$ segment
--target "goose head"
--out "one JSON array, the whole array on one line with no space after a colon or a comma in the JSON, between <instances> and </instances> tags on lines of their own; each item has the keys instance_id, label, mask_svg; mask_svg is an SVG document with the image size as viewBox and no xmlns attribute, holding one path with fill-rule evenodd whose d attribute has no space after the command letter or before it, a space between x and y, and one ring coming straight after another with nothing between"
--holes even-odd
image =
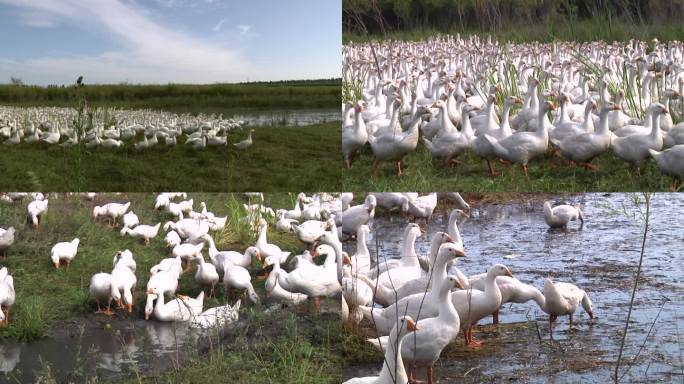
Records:
<instances>
[{"instance_id":1,"label":"goose head","mask_svg":"<svg viewBox=\"0 0 684 384\"><path fill-rule=\"evenodd\" d=\"M512 273L508 267L502 264L497 264L490 268L488 272L488 277L490 276L494 277L499 276L504 276L513 277Z\"/></svg>"}]
</instances>

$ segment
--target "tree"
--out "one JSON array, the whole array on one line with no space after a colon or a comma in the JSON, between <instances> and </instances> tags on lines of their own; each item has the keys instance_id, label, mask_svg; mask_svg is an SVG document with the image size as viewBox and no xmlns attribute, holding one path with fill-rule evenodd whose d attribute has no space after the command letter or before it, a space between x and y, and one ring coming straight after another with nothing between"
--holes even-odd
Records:
<instances>
[{"instance_id":1,"label":"tree","mask_svg":"<svg viewBox=\"0 0 684 384\"><path fill-rule=\"evenodd\" d=\"M22 86L24 85L23 81L19 78L13 77L11 77L10 81L12 85L18 86Z\"/></svg>"}]
</instances>

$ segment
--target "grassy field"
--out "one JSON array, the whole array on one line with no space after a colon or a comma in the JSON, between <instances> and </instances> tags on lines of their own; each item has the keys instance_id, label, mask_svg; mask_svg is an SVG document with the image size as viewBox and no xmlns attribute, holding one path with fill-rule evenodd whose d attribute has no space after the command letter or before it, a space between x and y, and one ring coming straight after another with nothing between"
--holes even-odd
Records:
<instances>
[{"instance_id":1,"label":"grassy field","mask_svg":"<svg viewBox=\"0 0 684 384\"><path fill-rule=\"evenodd\" d=\"M107 149L65 148L44 144L25 144L0 148L0 168L3 174L0 178L0 190L99 191L118 191L127 192L172 190L195 191L250 191L335 190L339 184L340 170L338 159L340 142L338 123L325 123L302 127L255 127L253 146L243 152L230 145L245 139L246 133L236 132L230 134L228 148L213 147L197 152L180 144L176 147L159 146L139 152L129 146L122 149Z\"/></svg>"},{"instance_id":2,"label":"grassy field","mask_svg":"<svg viewBox=\"0 0 684 384\"><path fill-rule=\"evenodd\" d=\"M530 181L528 182L520 165L507 166L493 161L495 169L501 174L496 177L490 176L486 163L468 151L457 159L463 163L452 168L444 166L441 161L433 161L427 148L420 143L416 152L407 156L404 160L404 176L396 177L396 167L389 163L383 163L378 181L372 179L372 154L369 148L355 162L351 170L345 169L342 189L356 191L448 191L456 190L474 192L540 192L627 191L668 190L671 182L670 178L661 174L652 160L645 162L641 168L641 177L630 170L625 162L610 153L606 153L591 162L600 168L597 172L571 166L562 158L554 157L553 164L549 163L550 156L534 159L528 166Z\"/></svg>"},{"instance_id":3,"label":"grassy field","mask_svg":"<svg viewBox=\"0 0 684 384\"><path fill-rule=\"evenodd\" d=\"M183 84L153 85L134 85L130 84L108 85L86 85L82 87L67 86L63 87L20 86L5 84L0 86L0 104L18 106L55 106L72 107L85 97L91 107L113 107L135 109L145 108L175 112L203 113L241 111L248 109L302 109L337 108L340 103L340 79L335 79L323 80L230 84L187 85Z\"/></svg>"},{"instance_id":4,"label":"grassy field","mask_svg":"<svg viewBox=\"0 0 684 384\"><path fill-rule=\"evenodd\" d=\"M266 128L256 131L253 136L254 144L247 151L234 151L230 154L228 170L229 179L228 190L233 191L312 191L339 190L342 167L340 159L340 124L335 122L302 127L284 127ZM236 138L236 142L242 139Z\"/></svg>"}]
</instances>

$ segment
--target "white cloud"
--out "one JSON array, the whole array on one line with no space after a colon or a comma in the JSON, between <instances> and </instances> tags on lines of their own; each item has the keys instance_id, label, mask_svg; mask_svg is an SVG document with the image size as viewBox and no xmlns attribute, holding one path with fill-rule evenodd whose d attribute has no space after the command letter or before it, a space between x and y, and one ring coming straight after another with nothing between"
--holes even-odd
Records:
<instances>
[{"instance_id":1,"label":"white cloud","mask_svg":"<svg viewBox=\"0 0 684 384\"><path fill-rule=\"evenodd\" d=\"M249 33L252 28L252 26L248 25L244 25L240 24L242 25L237 25L237 29L239 30L241 34L245 35L245 34Z\"/></svg>"},{"instance_id":2,"label":"white cloud","mask_svg":"<svg viewBox=\"0 0 684 384\"><path fill-rule=\"evenodd\" d=\"M224 19L222 19L216 24L212 27L212 30L215 32L219 32L226 21L225 17Z\"/></svg>"},{"instance_id":3,"label":"white cloud","mask_svg":"<svg viewBox=\"0 0 684 384\"><path fill-rule=\"evenodd\" d=\"M120 51L88 56L40 57L17 61L6 59L0 51L0 69L10 74L25 78L45 79L49 75L52 82L72 83L75 74L83 74L89 82L178 82L201 83L235 81L243 81L247 77L258 78L259 74L239 52L200 39L181 32L176 28L169 28L146 16L146 12L132 4L116 0L87 1L71 0L0 0L3 3L15 6L24 12L45 15L85 29L102 28L116 37L123 47Z\"/></svg>"}]
</instances>

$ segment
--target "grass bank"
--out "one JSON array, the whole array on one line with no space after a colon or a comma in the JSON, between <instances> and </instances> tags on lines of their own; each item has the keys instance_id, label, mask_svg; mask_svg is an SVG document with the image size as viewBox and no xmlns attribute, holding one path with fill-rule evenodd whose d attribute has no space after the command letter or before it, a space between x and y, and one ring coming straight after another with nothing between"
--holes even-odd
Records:
<instances>
[{"instance_id":1,"label":"grass bank","mask_svg":"<svg viewBox=\"0 0 684 384\"><path fill-rule=\"evenodd\" d=\"M242 152L231 145L246 138L246 132L231 132L228 147L209 147L202 151L195 151L182 145L171 147L160 145L138 152L129 144L120 149L99 148L91 150L75 147L67 148L39 143L5 146L0 149L0 190L101 191L123 191L127 192L173 190L214 192L225 191L302 191L337 190L341 173L338 158L340 142L339 137L339 123L326 123L302 127L254 127L253 146Z\"/></svg>"},{"instance_id":2,"label":"grass bank","mask_svg":"<svg viewBox=\"0 0 684 384\"><path fill-rule=\"evenodd\" d=\"M213 84L201 85L179 84L157 85L110 84L104 85L86 85L82 87L66 86L19 86L7 84L0 85L0 104L16 106L51 106L72 107L85 97L91 107L112 107L134 109L141 109L145 108L175 112L203 113L210 112L230 112L230 110L261 109L303 109L336 108L340 105L340 79L335 79L321 80L272 82L234 84Z\"/></svg>"},{"instance_id":3,"label":"grass bank","mask_svg":"<svg viewBox=\"0 0 684 384\"><path fill-rule=\"evenodd\" d=\"M144 318L145 287L147 282L149 269L168 255L162 231L148 246L130 237L121 237L117 229L108 228L105 223L94 222L91 215L93 205L109 202L131 202L132 208L143 224L163 223L171 218L167 212L154 210L155 194L99 194L97 202L88 202L78 195L50 197L49 209L40 229L29 228L25 223L27 201L12 204L0 203L0 226L17 228L16 240L2 265L7 267L14 278L17 297L10 326L0 329L0 339L30 340L46 336L53 322L72 318L94 311L94 300L89 297L88 289L91 277L94 273L111 271L113 256L120 250L129 249L133 252L137 265L137 281L135 317ZM197 208L201 201L205 201L209 210L220 216L230 215L229 222L223 231L212 234L219 249L243 250L255 241L256 235L238 220L244 216L241 194L190 194L187 198L193 198ZM50 251L55 242L70 241L76 237L81 240L77 256L68 271L63 268L55 269L50 260ZM269 231L269 241L277 244L284 250L295 252L303 248L295 236ZM185 274L181 281L182 293L195 297L200 291L200 287L194 282L194 272ZM283 193L267 196L266 204L275 207L292 207L292 196ZM227 299L219 288L217 297L204 302L207 308L223 304ZM255 288L263 297L263 282L255 280ZM251 271L255 276L259 271L260 267L255 264Z\"/></svg>"},{"instance_id":4,"label":"grass bank","mask_svg":"<svg viewBox=\"0 0 684 384\"><path fill-rule=\"evenodd\" d=\"M433 161L429 150L420 142L417 151L404 158L404 176L396 177L396 168L389 163L383 163L378 181L372 180L372 154L369 148L354 162L352 170L344 169L342 189L353 191L448 191L457 190L475 192L541 192L628 191L669 190L671 179L661 174L652 160L645 162L641 168L641 177L630 170L625 162L610 153L606 153L595 159L592 163L600 168L597 172L570 166L563 158L554 157L553 165L549 163L550 155L534 159L528 166L530 181L526 179L520 165L506 166L493 161L496 170L502 174L496 177L490 176L486 163L468 151L457 159L463 163L452 168L444 166L442 162Z\"/></svg>"},{"instance_id":5,"label":"grass bank","mask_svg":"<svg viewBox=\"0 0 684 384\"><path fill-rule=\"evenodd\" d=\"M339 190L342 173L342 164L340 160L340 122L332 122L302 127L279 127L258 129L253 135L254 144L247 151L231 151L228 168L229 182L228 191L310 191ZM235 138L236 142L243 138Z\"/></svg>"}]
</instances>

